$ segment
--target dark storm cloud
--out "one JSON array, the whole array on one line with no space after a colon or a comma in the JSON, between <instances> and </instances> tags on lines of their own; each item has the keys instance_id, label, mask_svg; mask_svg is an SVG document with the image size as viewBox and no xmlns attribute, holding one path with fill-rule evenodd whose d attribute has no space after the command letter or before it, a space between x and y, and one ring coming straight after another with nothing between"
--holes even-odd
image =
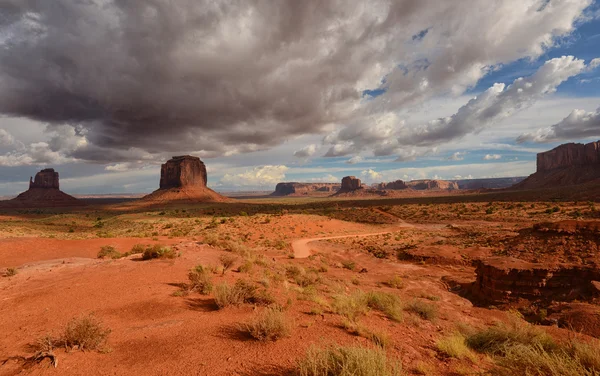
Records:
<instances>
[{"instance_id":1,"label":"dark storm cloud","mask_svg":"<svg viewBox=\"0 0 600 376\"><path fill-rule=\"evenodd\" d=\"M149 154L201 151L208 156L254 151L276 145L291 136L319 132L327 125L347 122L361 112L371 114L389 110L441 92L460 92L477 81L490 66L541 53L544 47L552 44L552 36L567 33L590 1L553 2L534 15L540 0L512 1L492 6L474 0L450 4L431 0L377 1L366 3L359 1L284 0L280 1L119 0L4 0L0 5L0 113L47 122L51 133L66 124L76 130L67 142L36 145L44 154L100 162L147 159ZM386 77L386 94L361 108L361 91L379 86L382 77ZM11 163L35 163L25 149L11 154ZM529 22L502 23L501 34L482 30L497 30L501 19L525 19ZM422 68L423 59L431 63Z\"/></svg>"}]
</instances>

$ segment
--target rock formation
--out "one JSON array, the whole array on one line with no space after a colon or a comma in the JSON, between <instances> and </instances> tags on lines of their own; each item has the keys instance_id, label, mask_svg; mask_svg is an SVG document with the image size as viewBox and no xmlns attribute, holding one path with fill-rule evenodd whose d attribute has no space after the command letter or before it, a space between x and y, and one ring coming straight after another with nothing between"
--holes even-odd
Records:
<instances>
[{"instance_id":1,"label":"rock formation","mask_svg":"<svg viewBox=\"0 0 600 376\"><path fill-rule=\"evenodd\" d=\"M600 180L600 141L587 144L581 144L571 143L561 145L549 151L537 154L537 168L536 172L523 181L512 187L515 189L526 189L549 188L576 185Z\"/></svg>"},{"instance_id":2,"label":"rock formation","mask_svg":"<svg viewBox=\"0 0 600 376\"><path fill-rule=\"evenodd\" d=\"M479 300L489 304L504 304L523 299L531 301L562 301L585 300L598 294L594 281L600 281L600 269L586 266L565 264L549 265L526 262L518 259L502 257L494 257L476 262L476 281L473 287L473 295Z\"/></svg>"},{"instance_id":3,"label":"rock formation","mask_svg":"<svg viewBox=\"0 0 600 376\"><path fill-rule=\"evenodd\" d=\"M52 189L59 189L59 174L54 169L51 168L42 170L35 175L35 181L30 177L29 189L37 188Z\"/></svg>"},{"instance_id":4,"label":"rock formation","mask_svg":"<svg viewBox=\"0 0 600 376\"><path fill-rule=\"evenodd\" d=\"M347 176L342 179L340 191L352 191L360 189L364 188L362 186L361 180L357 178L354 176Z\"/></svg>"},{"instance_id":5,"label":"rock formation","mask_svg":"<svg viewBox=\"0 0 600 376\"><path fill-rule=\"evenodd\" d=\"M458 184L459 189L467 189L471 190L476 189L501 189L510 187L524 180L527 177L509 177L505 178L493 178L473 179L469 179L451 180Z\"/></svg>"},{"instance_id":6,"label":"rock formation","mask_svg":"<svg viewBox=\"0 0 600 376\"><path fill-rule=\"evenodd\" d=\"M309 195L314 194L318 195L318 194L335 192L340 189L341 185L338 183L310 183L288 182L281 182L276 185L275 192L272 193L272 196L286 196L290 195L295 196Z\"/></svg>"},{"instance_id":7,"label":"rock formation","mask_svg":"<svg viewBox=\"0 0 600 376\"><path fill-rule=\"evenodd\" d=\"M207 174L205 164L197 157L189 156L176 156L161 166L161 170L160 189L178 188L190 186L206 187L207 181Z\"/></svg>"},{"instance_id":8,"label":"rock formation","mask_svg":"<svg viewBox=\"0 0 600 376\"><path fill-rule=\"evenodd\" d=\"M401 190L406 189L409 187L408 186L404 181L400 180L395 180L397 181L389 182L383 182L375 185L374 188L380 190Z\"/></svg>"},{"instance_id":9,"label":"rock formation","mask_svg":"<svg viewBox=\"0 0 600 376\"><path fill-rule=\"evenodd\" d=\"M407 183L408 187L415 190L458 190L459 188L456 182L441 180L414 180Z\"/></svg>"},{"instance_id":10,"label":"rock formation","mask_svg":"<svg viewBox=\"0 0 600 376\"><path fill-rule=\"evenodd\" d=\"M206 168L203 162L197 157L187 155L183 156L176 156L169 160L161 166L161 173L159 189L141 199L141 202L164 202L179 201L188 202L217 202L228 201L229 199L220 195L207 187L207 175Z\"/></svg>"},{"instance_id":11,"label":"rock formation","mask_svg":"<svg viewBox=\"0 0 600 376\"><path fill-rule=\"evenodd\" d=\"M29 189L11 200L3 202L1 206L6 207L58 207L83 205L83 203L75 198L59 190L59 174L54 169L50 168L42 170L35 175L35 178L30 178Z\"/></svg>"}]
</instances>

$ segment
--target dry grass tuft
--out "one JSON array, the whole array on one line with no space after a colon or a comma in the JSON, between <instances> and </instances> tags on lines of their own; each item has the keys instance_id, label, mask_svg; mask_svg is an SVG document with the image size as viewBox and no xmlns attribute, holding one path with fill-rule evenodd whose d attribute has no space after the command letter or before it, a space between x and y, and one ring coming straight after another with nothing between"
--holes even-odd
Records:
<instances>
[{"instance_id":1,"label":"dry grass tuft","mask_svg":"<svg viewBox=\"0 0 600 376\"><path fill-rule=\"evenodd\" d=\"M188 278L190 282L190 290L196 291L204 295L208 295L213 289L213 285L210 273L208 270L201 265L197 265L195 268L191 269L188 274Z\"/></svg>"},{"instance_id":2,"label":"dry grass tuft","mask_svg":"<svg viewBox=\"0 0 600 376\"><path fill-rule=\"evenodd\" d=\"M102 246L100 250L97 255L98 258L103 258L118 259L122 257L122 254L116 250L116 248L112 246L106 245L107 246Z\"/></svg>"},{"instance_id":3,"label":"dry grass tuft","mask_svg":"<svg viewBox=\"0 0 600 376\"><path fill-rule=\"evenodd\" d=\"M223 274L224 274L230 269L231 269L237 260L237 257L229 254L224 254L220 256L219 261L220 261L223 268Z\"/></svg>"},{"instance_id":4,"label":"dry grass tuft","mask_svg":"<svg viewBox=\"0 0 600 376\"><path fill-rule=\"evenodd\" d=\"M311 347L308 351L306 356L298 363L298 374L301 376L328 376L332 375L339 376L394 376L402 374L400 365L389 361L384 351L380 349L375 349L353 346L344 347L340 346L330 346L322 349Z\"/></svg>"},{"instance_id":5,"label":"dry grass tuft","mask_svg":"<svg viewBox=\"0 0 600 376\"><path fill-rule=\"evenodd\" d=\"M435 320L438 316L439 312L437 306L417 300L414 300L405 307L405 310L416 314L423 319L431 321Z\"/></svg>"},{"instance_id":6,"label":"dry grass tuft","mask_svg":"<svg viewBox=\"0 0 600 376\"><path fill-rule=\"evenodd\" d=\"M157 244L152 246L148 246L142 253L142 259L147 260L161 258L172 259L178 256L175 251L169 247Z\"/></svg>"},{"instance_id":7,"label":"dry grass tuft","mask_svg":"<svg viewBox=\"0 0 600 376\"><path fill-rule=\"evenodd\" d=\"M291 332L291 326L290 322L282 311L274 308L267 308L256 314L249 322L244 325L243 329L254 338L260 341L272 341L289 336Z\"/></svg>"},{"instance_id":8,"label":"dry grass tuft","mask_svg":"<svg viewBox=\"0 0 600 376\"><path fill-rule=\"evenodd\" d=\"M443 338L436 343L437 350L446 356L458 359L469 359L472 361L476 361L476 356L472 351L467 345L465 341L465 337L459 333L455 333L447 337Z\"/></svg>"},{"instance_id":9,"label":"dry grass tuft","mask_svg":"<svg viewBox=\"0 0 600 376\"><path fill-rule=\"evenodd\" d=\"M107 338L111 331L103 327L100 321L91 315L90 315L72 319L67 325L63 333L62 342L64 346L71 349L76 348L80 350L98 350L106 342Z\"/></svg>"}]
</instances>

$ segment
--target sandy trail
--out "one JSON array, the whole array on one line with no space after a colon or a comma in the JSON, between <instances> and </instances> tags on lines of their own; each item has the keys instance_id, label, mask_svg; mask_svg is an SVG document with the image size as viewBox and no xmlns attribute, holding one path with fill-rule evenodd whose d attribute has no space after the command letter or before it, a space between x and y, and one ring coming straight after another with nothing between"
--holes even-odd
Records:
<instances>
[{"instance_id":1,"label":"sandy trail","mask_svg":"<svg viewBox=\"0 0 600 376\"><path fill-rule=\"evenodd\" d=\"M310 250L309 243L316 241L325 240L346 238L353 237L363 237L380 235L389 234L395 232L399 229L406 228L413 228L416 226L406 223L402 224L386 231L380 232L367 233L344 235L324 237L312 238L304 238L293 241L291 245L294 253L294 258L305 258L309 257L311 253Z\"/></svg>"}]
</instances>

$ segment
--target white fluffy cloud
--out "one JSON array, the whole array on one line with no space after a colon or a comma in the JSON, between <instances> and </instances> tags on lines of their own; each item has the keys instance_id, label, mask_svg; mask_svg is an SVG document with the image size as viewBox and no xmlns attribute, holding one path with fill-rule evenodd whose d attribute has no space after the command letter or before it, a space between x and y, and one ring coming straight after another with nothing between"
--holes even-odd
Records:
<instances>
[{"instance_id":1,"label":"white fluffy cloud","mask_svg":"<svg viewBox=\"0 0 600 376\"><path fill-rule=\"evenodd\" d=\"M307 158L312 156L316 153L317 147L317 145L313 144L311 144L299 150L295 151L294 156L300 158Z\"/></svg>"},{"instance_id":2,"label":"white fluffy cloud","mask_svg":"<svg viewBox=\"0 0 600 376\"><path fill-rule=\"evenodd\" d=\"M486 154L483 159L486 160L497 160L502 158L502 156L498 154Z\"/></svg>"},{"instance_id":3,"label":"white fluffy cloud","mask_svg":"<svg viewBox=\"0 0 600 376\"><path fill-rule=\"evenodd\" d=\"M541 128L534 132L521 134L517 139L517 143L521 143L531 141L539 143L579 139L591 137L600 137L600 107L594 112L588 112L584 110L577 109L572 111L569 115L558 123L546 128Z\"/></svg>"},{"instance_id":4,"label":"white fluffy cloud","mask_svg":"<svg viewBox=\"0 0 600 376\"><path fill-rule=\"evenodd\" d=\"M369 170L364 170L361 172L361 176L368 182L377 182L382 180L383 176L382 174L372 169L367 169Z\"/></svg>"},{"instance_id":5,"label":"white fluffy cloud","mask_svg":"<svg viewBox=\"0 0 600 376\"><path fill-rule=\"evenodd\" d=\"M349 159L344 163L348 164L356 164L362 162L364 160L363 157L358 155L359 156L355 156Z\"/></svg>"},{"instance_id":6,"label":"white fluffy cloud","mask_svg":"<svg viewBox=\"0 0 600 376\"><path fill-rule=\"evenodd\" d=\"M221 179L219 183L223 185L243 187L271 187L284 180L286 171L288 170L288 167L284 165L267 165L265 166L257 167L238 174L225 174Z\"/></svg>"},{"instance_id":7,"label":"white fluffy cloud","mask_svg":"<svg viewBox=\"0 0 600 376\"><path fill-rule=\"evenodd\" d=\"M464 155L465 157L466 152L456 152L451 155L451 156L446 159L456 161L464 160Z\"/></svg>"},{"instance_id":8,"label":"white fluffy cloud","mask_svg":"<svg viewBox=\"0 0 600 376\"><path fill-rule=\"evenodd\" d=\"M466 135L480 132L491 125L523 109L527 108L547 94L553 93L560 84L569 78L586 71L585 61L569 56L564 56L546 61L534 74L528 77L516 79L511 85L495 84L487 90L471 100L451 116L435 119L423 124L409 125L395 113L387 113L367 116L363 121L350 125L325 137L323 143L332 145L325 156L337 156L360 152L370 148L375 156L398 155L398 161L409 160L429 152L423 148L432 147L458 139Z\"/></svg>"},{"instance_id":9,"label":"white fluffy cloud","mask_svg":"<svg viewBox=\"0 0 600 376\"><path fill-rule=\"evenodd\" d=\"M5 130L4 129L0 129L0 145L2 145L6 146L14 144L15 140L13 136Z\"/></svg>"}]
</instances>

